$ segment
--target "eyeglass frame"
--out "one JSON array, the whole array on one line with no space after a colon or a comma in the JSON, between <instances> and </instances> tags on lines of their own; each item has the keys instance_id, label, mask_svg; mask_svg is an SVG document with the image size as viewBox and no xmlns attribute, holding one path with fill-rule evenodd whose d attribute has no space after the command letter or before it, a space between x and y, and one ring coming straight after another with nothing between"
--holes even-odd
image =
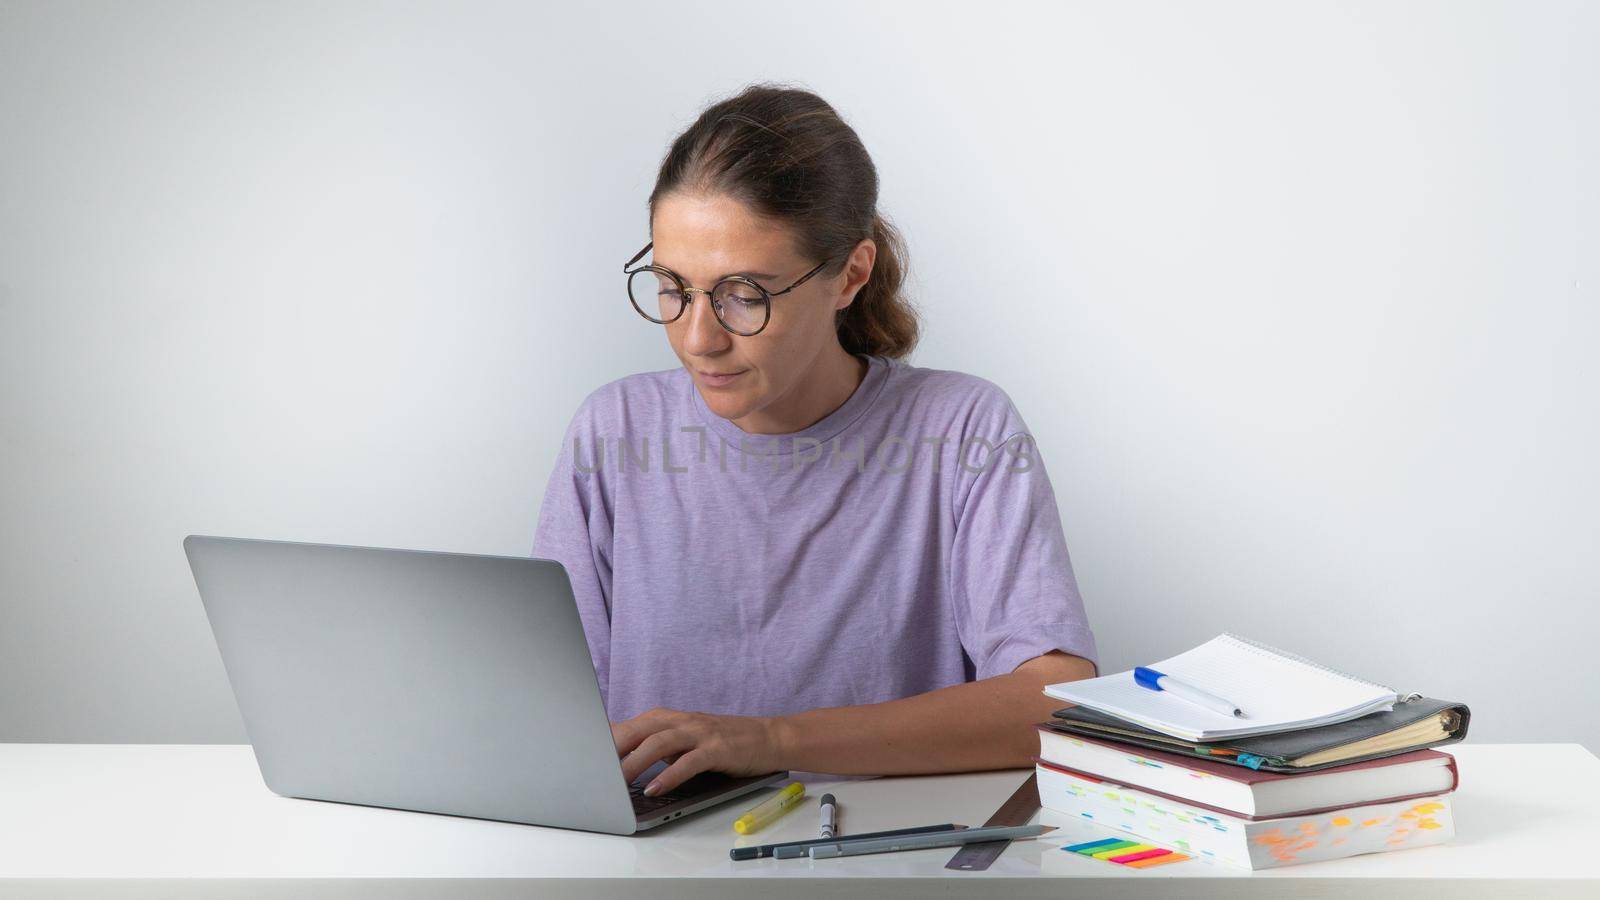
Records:
<instances>
[{"instance_id":1,"label":"eyeglass frame","mask_svg":"<svg viewBox=\"0 0 1600 900\"><path fill-rule=\"evenodd\" d=\"M780 291L772 292L752 279L741 275L735 275L719 280L710 291L689 287L681 276L669 269L652 263L630 270L630 267L654 247L651 240L622 267L630 282L635 273L648 270L663 274L673 279L684 296L678 314L669 320L654 319L641 310L629 291L630 305L643 317L654 324L668 325L680 319L691 303L693 293L705 294L709 300L720 285L727 282L736 282L752 286L762 293L764 300L764 319L760 326L750 332L737 331L726 323L715 303L711 303L714 316L721 327L730 333L743 337L749 337L761 333L771 321L771 298L785 294L798 287L813 276L831 261L826 259L789 286Z\"/></svg>"}]
</instances>

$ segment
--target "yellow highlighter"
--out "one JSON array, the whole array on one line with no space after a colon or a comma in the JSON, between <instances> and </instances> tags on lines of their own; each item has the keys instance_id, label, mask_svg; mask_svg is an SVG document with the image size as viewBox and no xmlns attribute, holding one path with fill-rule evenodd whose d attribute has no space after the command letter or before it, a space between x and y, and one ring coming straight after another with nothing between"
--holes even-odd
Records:
<instances>
[{"instance_id":1,"label":"yellow highlighter","mask_svg":"<svg viewBox=\"0 0 1600 900\"><path fill-rule=\"evenodd\" d=\"M804 796L804 785L797 781L789 784L772 797L750 810L734 822L734 830L740 834L749 834L762 828L796 805Z\"/></svg>"}]
</instances>

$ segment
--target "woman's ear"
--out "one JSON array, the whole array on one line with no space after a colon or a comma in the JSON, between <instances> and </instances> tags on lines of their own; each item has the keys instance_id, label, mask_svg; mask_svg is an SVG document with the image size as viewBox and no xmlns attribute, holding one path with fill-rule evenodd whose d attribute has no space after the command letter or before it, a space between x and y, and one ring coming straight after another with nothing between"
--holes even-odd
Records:
<instances>
[{"instance_id":1,"label":"woman's ear","mask_svg":"<svg viewBox=\"0 0 1600 900\"><path fill-rule=\"evenodd\" d=\"M869 238L858 243L849 256L845 268L846 280L838 301L836 301L836 310L841 311L851 304L862 287L868 282L875 262L876 244Z\"/></svg>"}]
</instances>

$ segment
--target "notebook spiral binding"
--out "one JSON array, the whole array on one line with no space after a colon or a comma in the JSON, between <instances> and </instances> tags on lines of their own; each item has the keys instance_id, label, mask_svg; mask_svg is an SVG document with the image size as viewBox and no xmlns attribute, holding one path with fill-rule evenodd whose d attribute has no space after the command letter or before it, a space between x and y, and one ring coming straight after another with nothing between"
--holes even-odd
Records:
<instances>
[{"instance_id":1,"label":"notebook spiral binding","mask_svg":"<svg viewBox=\"0 0 1600 900\"><path fill-rule=\"evenodd\" d=\"M1263 643L1229 632L1224 632L1225 636L1244 645L1299 663L1308 667L1324 671L1355 682L1379 688L1398 695L1398 691L1386 685L1366 679L1357 677L1345 672ZM1413 692L1400 696L1400 702L1409 702L1423 698L1421 694Z\"/></svg>"}]
</instances>

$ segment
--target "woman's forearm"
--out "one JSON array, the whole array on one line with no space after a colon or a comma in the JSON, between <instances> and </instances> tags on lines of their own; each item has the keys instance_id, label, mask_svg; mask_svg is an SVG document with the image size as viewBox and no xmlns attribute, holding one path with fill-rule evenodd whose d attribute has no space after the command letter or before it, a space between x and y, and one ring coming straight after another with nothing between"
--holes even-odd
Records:
<instances>
[{"instance_id":1,"label":"woman's forearm","mask_svg":"<svg viewBox=\"0 0 1600 900\"><path fill-rule=\"evenodd\" d=\"M1032 724L1044 721L1064 704L1040 693L1044 685L1093 677L1096 669L1089 661L1057 651L1028 661L1011 673L956 685L897 700L860 706L823 708L770 719L779 765L792 770L841 774L910 774L1029 767L1039 743Z\"/></svg>"}]
</instances>

